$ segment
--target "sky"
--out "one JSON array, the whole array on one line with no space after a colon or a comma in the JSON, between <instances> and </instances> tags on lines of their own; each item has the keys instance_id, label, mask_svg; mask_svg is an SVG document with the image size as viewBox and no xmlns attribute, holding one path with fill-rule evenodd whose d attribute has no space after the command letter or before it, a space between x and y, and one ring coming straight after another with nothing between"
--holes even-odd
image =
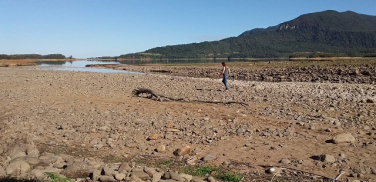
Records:
<instances>
[{"instance_id":1,"label":"sky","mask_svg":"<svg viewBox=\"0 0 376 182\"><path fill-rule=\"evenodd\" d=\"M328 10L335 10L340 12L349 11L376 16L376 0L0 0L0 54L50 54L59 53L68 57L83 58L106 56L118 56L123 54L141 52L156 47L221 40L225 38L238 36L245 31L255 28L268 28L293 19L303 14L318 12Z\"/></svg>"}]
</instances>

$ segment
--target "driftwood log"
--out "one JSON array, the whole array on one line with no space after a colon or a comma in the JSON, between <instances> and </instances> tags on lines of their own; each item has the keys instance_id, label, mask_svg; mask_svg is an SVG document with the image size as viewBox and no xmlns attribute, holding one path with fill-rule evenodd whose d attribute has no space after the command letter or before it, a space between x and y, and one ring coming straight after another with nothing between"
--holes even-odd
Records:
<instances>
[{"instance_id":1,"label":"driftwood log","mask_svg":"<svg viewBox=\"0 0 376 182\"><path fill-rule=\"evenodd\" d=\"M198 100L191 100L189 101L185 99L181 98L174 98L161 95L157 94L153 91L149 89L143 88L140 88L133 90L132 93L133 96L142 97L146 97L146 98L158 101L174 101L193 102L209 103L216 104L226 104L224 105L231 104L239 104L243 106L250 106L246 103L242 102L229 101L231 102L210 101Z\"/></svg>"}]
</instances>

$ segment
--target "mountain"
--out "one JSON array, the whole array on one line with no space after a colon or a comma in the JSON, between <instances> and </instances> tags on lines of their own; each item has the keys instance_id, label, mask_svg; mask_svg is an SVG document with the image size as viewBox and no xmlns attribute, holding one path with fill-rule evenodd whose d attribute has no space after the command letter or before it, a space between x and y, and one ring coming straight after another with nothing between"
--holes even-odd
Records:
<instances>
[{"instance_id":1,"label":"mountain","mask_svg":"<svg viewBox=\"0 0 376 182\"><path fill-rule=\"evenodd\" d=\"M138 53L122 55L118 58L197 58L230 57L243 58L256 57L260 58L265 57L300 57L331 56L376 56L376 16L360 14L350 11L340 12L329 10L321 12L305 14L300 16L295 19L273 26L266 28L258 28L243 32L237 37L232 37L217 41L168 46L154 48Z\"/></svg>"}]
</instances>

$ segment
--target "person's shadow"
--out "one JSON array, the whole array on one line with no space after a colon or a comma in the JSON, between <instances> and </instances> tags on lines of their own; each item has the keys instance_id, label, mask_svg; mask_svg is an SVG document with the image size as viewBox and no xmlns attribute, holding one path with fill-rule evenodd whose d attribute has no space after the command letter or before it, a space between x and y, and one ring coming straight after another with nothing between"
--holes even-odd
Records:
<instances>
[{"instance_id":1,"label":"person's shadow","mask_svg":"<svg viewBox=\"0 0 376 182\"><path fill-rule=\"evenodd\" d=\"M216 89L210 89L200 88L196 88L196 90L203 91L213 91ZM223 91L219 89L218 89L215 91Z\"/></svg>"}]
</instances>

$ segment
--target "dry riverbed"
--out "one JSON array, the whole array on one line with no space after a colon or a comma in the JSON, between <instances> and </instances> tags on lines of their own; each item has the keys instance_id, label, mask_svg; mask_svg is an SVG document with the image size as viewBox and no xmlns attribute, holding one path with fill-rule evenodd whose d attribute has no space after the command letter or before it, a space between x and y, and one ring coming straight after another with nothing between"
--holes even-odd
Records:
<instances>
[{"instance_id":1,"label":"dry riverbed","mask_svg":"<svg viewBox=\"0 0 376 182\"><path fill-rule=\"evenodd\" d=\"M190 181L213 181L208 176L196 178L182 172L178 174L172 164L213 166L232 171L245 177L245 181L256 179L301 179L320 180L324 177L333 178L345 170L340 180L360 180L371 181L376 178L376 87L372 84L285 82L230 81L230 90L225 93L220 79L183 77L163 75L142 75L134 74L49 71L4 67L0 71L0 177L15 176L26 178L46 178L43 172L51 172L74 179L110 181L178 181L182 179ZM174 98L181 101L166 101L162 102L142 97L133 97L132 91L138 88L147 88L153 90L156 94ZM249 105L233 104L217 104L196 101L241 102ZM267 170L273 165L275 171ZM208 175L215 176L216 171Z\"/></svg>"}]
</instances>

